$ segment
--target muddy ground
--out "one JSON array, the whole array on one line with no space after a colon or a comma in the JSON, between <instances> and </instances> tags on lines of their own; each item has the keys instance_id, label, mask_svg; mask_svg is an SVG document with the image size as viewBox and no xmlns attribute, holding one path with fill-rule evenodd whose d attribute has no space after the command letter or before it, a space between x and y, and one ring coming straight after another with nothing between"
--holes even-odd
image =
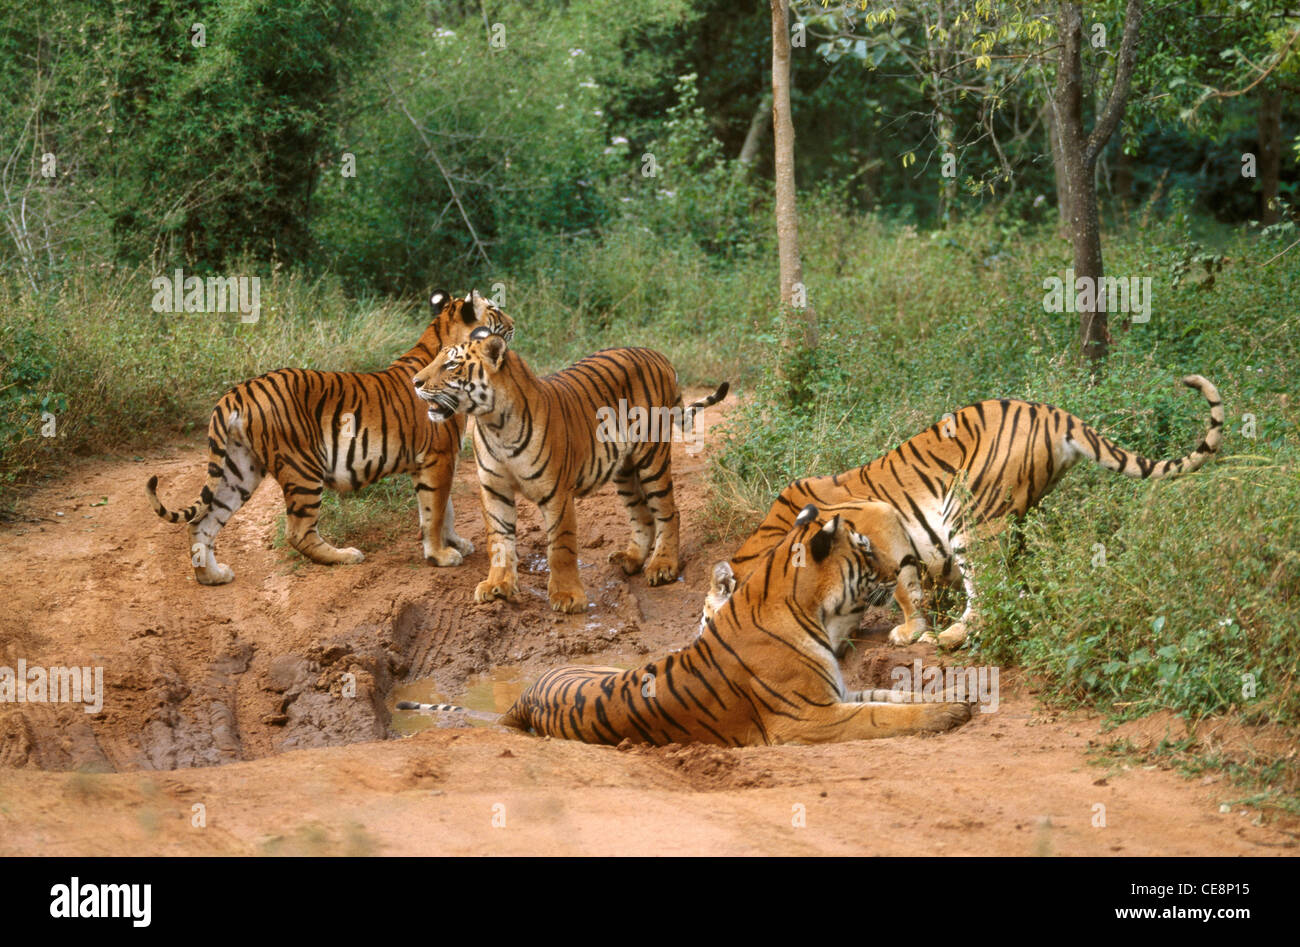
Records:
<instances>
[{"instance_id":1,"label":"muddy ground","mask_svg":"<svg viewBox=\"0 0 1300 947\"><path fill-rule=\"evenodd\" d=\"M684 577L665 589L626 579L605 561L628 535L624 513L612 489L579 503L582 573L593 605L585 615L557 616L547 606L543 536L535 507L520 507L523 602L475 606L471 591L487 570L472 462L462 463L454 496L460 532L479 547L460 569L431 569L419 557L414 497L408 541L386 547L321 528L333 541L365 549L364 564L330 567L311 565L273 542L284 503L270 480L233 519L218 539L219 557L237 572L234 584L208 589L194 583L183 528L158 520L145 499L144 482L156 472L165 503L190 503L202 481L207 452L198 438L139 457L100 458L29 494L15 519L0 526L0 666L102 665L107 698L95 715L71 705L0 703L0 854L994 854L1247 855L1296 853L1297 825L1267 820L1237 801L1245 794L1216 775L1193 780L1154 766L1098 761L1088 747L1111 740L1096 717L1044 713L1023 674L1003 669L1000 708L947 735L810 747L618 749L544 740L450 718L432 721L390 711L398 693L502 707L525 681L560 663L633 664L691 640L712 565L732 544L702 544L707 455L674 455L682 517ZM873 609L845 666L849 687L889 686L889 668L936 657L926 648L892 649L884 641L894 615ZM1156 717L1129 731L1144 740L1183 734L1179 721ZM700 417L700 426L725 416L725 406Z\"/></svg>"}]
</instances>

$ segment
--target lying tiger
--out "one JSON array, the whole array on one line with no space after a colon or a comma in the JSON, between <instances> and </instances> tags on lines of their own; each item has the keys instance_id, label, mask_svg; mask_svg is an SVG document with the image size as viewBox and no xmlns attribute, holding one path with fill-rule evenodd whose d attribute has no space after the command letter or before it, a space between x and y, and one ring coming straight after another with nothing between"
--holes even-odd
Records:
<instances>
[{"instance_id":1,"label":"lying tiger","mask_svg":"<svg viewBox=\"0 0 1300 947\"><path fill-rule=\"evenodd\" d=\"M963 642L976 615L977 594L966 552L975 527L995 528L1000 518L1022 516L1048 493L1067 470L1082 458L1134 478L1158 479L1196 470L1220 448L1224 413L1217 388L1201 375L1188 375L1181 383L1201 393L1210 405L1210 425L1199 447L1175 460L1154 461L1122 449L1072 414L1045 404L1006 399L985 401L960 409L888 453L855 471L795 481L782 492L759 527L737 552L728 566L715 571L705 613L723 603L735 583L758 568L770 548L784 538L800 509L811 502L827 513L843 515L882 555L897 564L898 584L894 593L905 619L890 632L891 643L906 644L919 635L928 643L954 648ZM937 583L963 585L967 603L960 618L937 636L926 629L920 580L924 573Z\"/></svg>"},{"instance_id":2,"label":"lying tiger","mask_svg":"<svg viewBox=\"0 0 1300 947\"><path fill-rule=\"evenodd\" d=\"M873 561L882 586L872 604L883 604L891 592L903 614L903 622L891 631L891 639L897 643L910 641L927 630L927 623L923 612L924 592L922 581L924 566L907 530L903 519L891 505L883 503L867 502L834 508L833 512L842 516L852 529L869 541L873 554ZM701 633L709 617L716 614L733 594L739 580L732 562L722 561L715 564L700 623ZM749 559L749 568L741 571L742 577L752 573L754 561ZM841 643L841 651L848 651L848 638Z\"/></svg>"},{"instance_id":3,"label":"lying tiger","mask_svg":"<svg viewBox=\"0 0 1300 947\"><path fill-rule=\"evenodd\" d=\"M688 647L635 670L567 666L544 674L498 719L501 724L542 735L602 744L617 744L624 740L655 745L696 742L732 746L790 743L812 744L950 730L969 719L971 706L961 701L922 701L921 696L888 689L847 693L835 654L841 643L857 626L868 603L888 593L893 578L881 577L872 545L837 514L821 525L817 508L811 504L801 511L785 536L759 556L755 567L709 620L701 636ZM453 705L399 702L399 710L457 710Z\"/></svg>"},{"instance_id":4,"label":"lying tiger","mask_svg":"<svg viewBox=\"0 0 1300 947\"><path fill-rule=\"evenodd\" d=\"M479 329L467 343L448 347L413 379L416 391L429 404L428 416L436 422L467 414L476 416L473 435L491 563L487 578L475 588L475 601L514 600L518 595L515 495L520 492L539 506L548 540L549 601L554 611L581 612L589 604L577 568L576 498L587 495L612 479L631 519L633 536L625 550L609 556L628 576L643 570L650 586L672 581L679 573L679 516L674 500L671 467L671 433L688 431L694 412L719 402L729 389L725 382L710 396L683 409L674 369L663 355L643 347L600 351L553 375L539 379L501 337ZM601 413L620 410L671 419L659 427L659 436L621 439L607 434Z\"/></svg>"},{"instance_id":5,"label":"lying tiger","mask_svg":"<svg viewBox=\"0 0 1300 947\"><path fill-rule=\"evenodd\" d=\"M193 568L199 584L216 585L231 582L235 573L215 558L215 538L227 521L249 498L268 472L282 487L287 509L287 542L316 563L358 563L365 557L359 549L332 547L317 531L322 493L327 488L342 492L360 489L392 474L411 473L417 494L424 557L433 565L455 566L474 546L455 533L450 491L465 424L463 417L433 424L409 386L413 376L446 345L464 341L474 329L487 329L508 339L513 333L513 320L474 291L463 300L438 291L430 299L435 315L414 346L383 371L364 373L280 369L241 383L222 396L210 418L208 478L196 503L181 511L168 511L156 496L157 476L149 478L146 493L156 513L171 522L187 522Z\"/></svg>"}]
</instances>

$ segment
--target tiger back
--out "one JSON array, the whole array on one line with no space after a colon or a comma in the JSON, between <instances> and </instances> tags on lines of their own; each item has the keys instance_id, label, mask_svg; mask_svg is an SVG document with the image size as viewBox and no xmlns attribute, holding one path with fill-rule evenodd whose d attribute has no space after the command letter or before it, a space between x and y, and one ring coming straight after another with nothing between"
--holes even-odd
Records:
<instances>
[{"instance_id":1,"label":"tiger back","mask_svg":"<svg viewBox=\"0 0 1300 947\"><path fill-rule=\"evenodd\" d=\"M317 527L323 490L346 492L362 488L392 474L410 473L416 487L424 556L432 565L457 566L474 547L455 533L450 491L464 425L463 418L433 424L410 386L411 379L444 345L466 340L475 328L485 327L508 338L513 332L513 320L474 291L462 300L440 291L430 298L435 314L414 347L381 371L367 373L280 369L238 384L217 401L209 422L207 480L194 504L184 510L168 511L157 497L157 476L149 479L146 494L157 515L169 521L187 523L195 579L208 586L231 582L235 573L216 559L215 538L227 521L251 496L268 472L283 489L287 515L287 540L292 547L317 563L356 563L365 557L358 548L337 549L320 537Z\"/></svg>"},{"instance_id":2,"label":"tiger back","mask_svg":"<svg viewBox=\"0 0 1300 947\"><path fill-rule=\"evenodd\" d=\"M538 505L545 523L549 568L548 598L553 609L564 612L584 611L588 603L577 568L578 545L575 500L613 481L628 512L633 536L625 549L609 556L628 575L643 571L650 586L672 581L679 573L679 515L674 502L670 444L688 434L694 412L724 398L728 387L724 382L713 395L684 408L674 369L663 354L644 348L606 349L554 375L539 378L502 338L481 331L466 344L448 347L413 380L435 421L468 414L474 416L473 440L491 560L488 576L474 591L477 603L518 596L515 497L520 493ZM636 417L643 422L635 431L610 418Z\"/></svg>"}]
</instances>

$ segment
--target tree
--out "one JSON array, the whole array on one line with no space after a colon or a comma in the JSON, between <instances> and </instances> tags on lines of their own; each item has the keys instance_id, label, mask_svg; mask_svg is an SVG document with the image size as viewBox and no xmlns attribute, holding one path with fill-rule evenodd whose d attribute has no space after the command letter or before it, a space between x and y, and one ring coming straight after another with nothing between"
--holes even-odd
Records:
<instances>
[{"instance_id":1,"label":"tree","mask_svg":"<svg viewBox=\"0 0 1300 947\"><path fill-rule=\"evenodd\" d=\"M794 129L791 111L790 88L790 65L791 53L788 0L771 0L773 56L772 63L775 184L775 208L778 242L781 302L785 306L803 309L803 348L809 352L815 351L818 343L817 321L813 307L809 304L802 286L803 276L799 249L794 157Z\"/></svg>"},{"instance_id":2,"label":"tree","mask_svg":"<svg viewBox=\"0 0 1300 947\"><path fill-rule=\"evenodd\" d=\"M1122 119L1131 84L1144 0L1127 0L1124 28L1111 91L1098 112L1092 132L1085 133L1083 122L1083 84L1082 62L1083 28L1081 4L1062 0L1058 9L1058 28L1060 43L1052 121L1061 149L1059 168L1065 173L1068 205L1067 232L1072 246L1075 279L1090 279L1096 292L1084 295L1080 315L1080 350L1084 358L1094 365L1108 354L1110 335L1102 279L1104 273L1095 175L1098 158Z\"/></svg>"}]
</instances>

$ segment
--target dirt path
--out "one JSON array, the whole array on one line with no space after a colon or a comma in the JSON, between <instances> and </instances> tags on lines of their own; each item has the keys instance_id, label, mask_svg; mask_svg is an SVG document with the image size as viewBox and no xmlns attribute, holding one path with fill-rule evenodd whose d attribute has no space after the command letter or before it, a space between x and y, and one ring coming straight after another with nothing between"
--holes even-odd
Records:
<instances>
[{"instance_id":1,"label":"dirt path","mask_svg":"<svg viewBox=\"0 0 1300 947\"><path fill-rule=\"evenodd\" d=\"M397 740L391 710L395 688L456 699L472 692L499 706L524 681L559 663L631 664L690 640L712 563L729 549L700 543L706 456L674 456L683 529L684 579L663 590L617 575L604 558L627 535L624 514L612 489L579 504L582 572L593 606L586 615L557 616L547 607L544 549L536 509L520 507L523 603L473 606L470 592L487 567L471 462L461 466L455 495L459 531L479 548L459 570L429 569L418 558L413 498L409 539L388 547L351 535L368 559L355 567L316 567L271 544L283 503L273 483L264 486L221 534L217 548L238 578L220 589L197 587L188 564L183 530L155 518L144 497L143 482L157 472L164 501L181 505L197 491L207 455L196 441L134 459L90 463L27 498L21 522L0 525L0 666L101 665L106 697L98 714L70 705L0 703L0 854L657 854L1293 854L1294 835L1256 822L1253 810L1219 808L1239 795L1223 781L1194 782L1158 768L1089 765L1086 749L1098 736L1098 719L1042 716L1023 680L1004 671L999 709L946 736L816 747L615 749L538 739L456 721ZM923 649L888 649L889 612L873 612L845 671L850 687L889 686L889 668L930 655Z\"/></svg>"}]
</instances>

